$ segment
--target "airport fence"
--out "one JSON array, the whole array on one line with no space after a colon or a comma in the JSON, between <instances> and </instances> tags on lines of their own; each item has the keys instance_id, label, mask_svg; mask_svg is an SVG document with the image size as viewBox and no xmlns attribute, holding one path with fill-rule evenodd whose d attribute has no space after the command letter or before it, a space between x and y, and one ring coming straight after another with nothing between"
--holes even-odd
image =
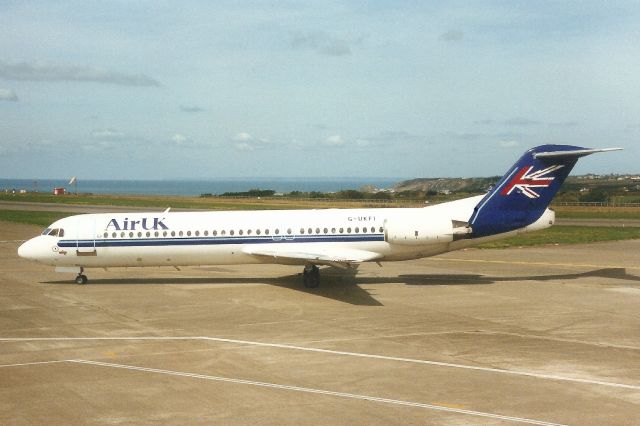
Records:
<instances>
[{"instance_id":1,"label":"airport fence","mask_svg":"<svg viewBox=\"0 0 640 426\"><path fill-rule=\"evenodd\" d=\"M640 202L620 202L611 201L607 202L552 202L552 206L562 206L585 207L640 207Z\"/></svg>"}]
</instances>

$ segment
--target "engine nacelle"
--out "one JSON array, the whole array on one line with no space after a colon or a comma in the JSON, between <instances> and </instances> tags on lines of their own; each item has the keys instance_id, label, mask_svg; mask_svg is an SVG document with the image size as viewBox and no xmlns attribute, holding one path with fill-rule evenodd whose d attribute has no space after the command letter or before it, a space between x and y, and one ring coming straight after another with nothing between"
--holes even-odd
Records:
<instances>
[{"instance_id":1,"label":"engine nacelle","mask_svg":"<svg viewBox=\"0 0 640 426\"><path fill-rule=\"evenodd\" d=\"M427 214L425 211L418 211L388 218L385 224L385 241L391 244L408 245L423 245L452 242L455 234L459 233L459 229L454 231L454 222L449 218L438 215Z\"/></svg>"}]
</instances>

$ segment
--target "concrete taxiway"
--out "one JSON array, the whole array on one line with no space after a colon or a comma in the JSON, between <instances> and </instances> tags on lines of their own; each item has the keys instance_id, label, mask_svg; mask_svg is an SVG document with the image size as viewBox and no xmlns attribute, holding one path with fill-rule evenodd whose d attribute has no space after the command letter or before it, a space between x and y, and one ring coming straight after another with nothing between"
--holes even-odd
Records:
<instances>
[{"instance_id":1,"label":"concrete taxiway","mask_svg":"<svg viewBox=\"0 0 640 426\"><path fill-rule=\"evenodd\" d=\"M298 267L276 265L184 268L181 272L168 268L88 270L90 284L81 287L72 282L73 276L53 273L52 268L17 258L18 242L38 233L39 228L0 221L0 424L142 423L327 424L638 424L640 409L640 240L585 245L499 250L468 250L419 261L363 265L355 278L326 271L321 289L303 290Z\"/></svg>"}]
</instances>

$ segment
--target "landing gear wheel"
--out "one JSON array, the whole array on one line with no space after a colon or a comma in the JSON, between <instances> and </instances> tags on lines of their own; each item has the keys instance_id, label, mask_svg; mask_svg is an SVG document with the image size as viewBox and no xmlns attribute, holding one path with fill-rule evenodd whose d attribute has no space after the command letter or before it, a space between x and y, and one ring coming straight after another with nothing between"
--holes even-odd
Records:
<instances>
[{"instance_id":1,"label":"landing gear wheel","mask_svg":"<svg viewBox=\"0 0 640 426\"><path fill-rule=\"evenodd\" d=\"M303 283L306 288L317 288L320 283L320 276L319 269L316 265L311 265L304 268L303 274Z\"/></svg>"},{"instance_id":2,"label":"landing gear wheel","mask_svg":"<svg viewBox=\"0 0 640 426\"><path fill-rule=\"evenodd\" d=\"M88 279L85 275L81 274L80 274L76 277L75 281L77 284L82 285L87 284L88 280Z\"/></svg>"}]
</instances>

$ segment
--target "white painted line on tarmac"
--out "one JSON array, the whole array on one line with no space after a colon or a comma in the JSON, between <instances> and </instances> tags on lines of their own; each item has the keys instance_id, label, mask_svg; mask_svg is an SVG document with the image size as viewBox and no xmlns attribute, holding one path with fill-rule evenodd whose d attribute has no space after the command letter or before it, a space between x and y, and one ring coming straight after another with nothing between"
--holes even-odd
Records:
<instances>
[{"instance_id":1,"label":"white painted line on tarmac","mask_svg":"<svg viewBox=\"0 0 640 426\"><path fill-rule=\"evenodd\" d=\"M559 424L525 418L509 416L485 412L453 408L444 406L392 399L356 394L311 388L248 380L176 371L158 369L127 365L84 360L69 360L69 362L83 364L123 369L199 379L247 385L300 392L326 395L338 397L363 400L397 405L414 407L433 410L502 420L534 425L555 426L559 426Z\"/></svg>"},{"instance_id":2,"label":"white painted line on tarmac","mask_svg":"<svg viewBox=\"0 0 640 426\"><path fill-rule=\"evenodd\" d=\"M13 243L24 242L27 240L0 240L0 243Z\"/></svg>"},{"instance_id":3,"label":"white painted line on tarmac","mask_svg":"<svg viewBox=\"0 0 640 426\"><path fill-rule=\"evenodd\" d=\"M401 362L436 366L480 371L494 373L537 378L542 379L579 383L629 389L640 390L640 385L636 385L570 377L523 371L485 367L409 358L360 353L299 346L285 344L269 343L232 339L202 336L186 337L170 337L152 336L146 337L77 337L55 338L0 338L0 341L73 341L92 340L96 341L135 340L192 340L211 341L244 345L264 347L285 349L337 355Z\"/></svg>"},{"instance_id":4,"label":"white painted line on tarmac","mask_svg":"<svg viewBox=\"0 0 640 426\"><path fill-rule=\"evenodd\" d=\"M200 337L200 339L240 344L298 350L349 356L412 363L481 371L504 374L516 375L547 379L591 384L640 390L640 385L631 385L609 382L560 376L544 374L532 372L509 370L460 364L449 363L408 358L350 352L297 346L282 344L266 343L209 337Z\"/></svg>"},{"instance_id":5,"label":"white painted line on tarmac","mask_svg":"<svg viewBox=\"0 0 640 426\"><path fill-rule=\"evenodd\" d=\"M51 364L69 362L69 360L51 360L53 361L48 361L32 362L26 363L6 364L0 365L0 368L7 367L29 366L36 365Z\"/></svg>"}]
</instances>

